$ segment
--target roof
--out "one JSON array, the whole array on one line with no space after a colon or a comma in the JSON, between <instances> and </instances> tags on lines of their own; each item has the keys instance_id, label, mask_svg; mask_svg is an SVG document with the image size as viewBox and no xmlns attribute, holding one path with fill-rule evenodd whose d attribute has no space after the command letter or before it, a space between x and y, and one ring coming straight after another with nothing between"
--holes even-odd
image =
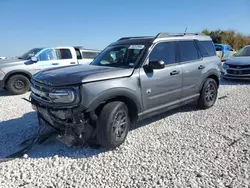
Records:
<instances>
[{"instance_id":1,"label":"roof","mask_svg":"<svg viewBox=\"0 0 250 188\"><path fill-rule=\"evenodd\" d=\"M212 40L210 36L207 36L201 33L159 33L155 36L145 36L127 37L123 37L121 38L117 41L111 44L111 45L127 44L141 44L154 43L159 41L168 40L183 40L187 39L200 40L207 40L211 41Z\"/></svg>"},{"instance_id":2,"label":"roof","mask_svg":"<svg viewBox=\"0 0 250 188\"><path fill-rule=\"evenodd\" d=\"M99 52L102 50L94 49L89 49L82 46L72 46L76 49L87 51L92 51Z\"/></svg>"}]
</instances>

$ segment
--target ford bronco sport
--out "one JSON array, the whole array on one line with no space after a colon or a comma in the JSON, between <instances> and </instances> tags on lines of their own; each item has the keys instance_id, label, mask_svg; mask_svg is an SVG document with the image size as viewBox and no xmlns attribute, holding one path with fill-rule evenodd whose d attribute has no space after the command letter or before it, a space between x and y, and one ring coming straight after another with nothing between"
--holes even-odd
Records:
<instances>
[{"instance_id":1,"label":"ford bronco sport","mask_svg":"<svg viewBox=\"0 0 250 188\"><path fill-rule=\"evenodd\" d=\"M210 37L197 33L180 33L174 34L164 33L160 33L154 37L124 37L106 47L93 61L90 65L77 65L43 70L33 76L31 80L31 94L30 98L33 108L38 112L38 117L51 126L60 131L59 138L66 144L70 146L74 144L94 142L105 148L113 148L117 147L123 143L127 135L130 124L137 121L189 103L197 101L198 106L202 109L206 109L212 107L216 101L219 84L221 62L216 53L215 48Z\"/></svg>"}]
</instances>

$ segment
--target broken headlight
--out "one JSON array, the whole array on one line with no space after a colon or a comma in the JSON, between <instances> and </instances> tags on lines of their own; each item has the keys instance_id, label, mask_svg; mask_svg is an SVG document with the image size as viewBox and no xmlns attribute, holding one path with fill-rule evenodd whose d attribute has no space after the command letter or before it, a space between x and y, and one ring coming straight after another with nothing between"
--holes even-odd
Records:
<instances>
[{"instance_id":1,"label":"broken headlight","mask_svg":"<svg viewBox=\"0 0 250 188\"><path fill-rule=\"evenodd\" d=\"M75 101L76 97L76 91L73 89L53 89L49 94L50 99L54 102L57 103L71 103Z\"/></svg>"}]
</instances>

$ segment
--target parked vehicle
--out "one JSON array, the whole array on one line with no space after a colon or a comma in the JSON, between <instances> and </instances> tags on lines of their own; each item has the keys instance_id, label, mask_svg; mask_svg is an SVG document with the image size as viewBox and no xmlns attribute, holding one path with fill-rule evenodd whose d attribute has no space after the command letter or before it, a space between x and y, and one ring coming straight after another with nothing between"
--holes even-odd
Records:
<instances>
[{"instance_id":1,"label":"parked vehicle","mask_svg":"<svg viewBox=\"0 0 250 188\"><path fill-rule=\"evenodd\" d=\"M69 146L78 143L93 142L97 143L106 148L113 148L117 147L123 143L127 135L131 123L198 100L198 106L202 109L206 109L212 107L216 101L219 83L221 63L216 53L214 46L210 37L202 34L183 33L177 34L160 33L155 37L128 37L122 38L111 44L95 58L90 65L81 65L68 67L54 68L42 71L34 75L31 80L31 101L33 109L37 110L38 118L46 122L60 132L59 139Z\"/></svg>"},{"instance_id":2,"label":"parked vehicle","mask_svg":"<svg viewBox=\"0 0 250 188\"><path fill-rule=\"evenodd\" d=\"M82 47L56 47L54 48L34 48L30 50L21 56L17 59L12 59L2 60L0 64L0 88L7 88L10 94L22 94L28 91L30 87L30 83L29 81L33 74L34 74L41 70L52 67L56 67L73 65L82 64L89 64L100 51L98 50L94 50L86 49Z\"/></svg>"},{"instance_id":3,"label":"parked vehicle","mask_svg":"<svg viewBox=\"0 0 250 188\"><path fill-rule=\"evenodd\" d=\"M216 43L214 44L215 46L216 51L217 55L221 58L221 61L224 61L232 57L236 52L230 45L226 44L220 44Z\"/></svg>"},{"instance_id":4,"label":"parked vehicle","mask_svg":"<svg viewBox=\"0 0 250 188\"><path fill-rule=\"evenodd\" d=\"M6 57L0 57L0 60L8 59Z\"/></svg>"},{"instance_id":5,"label":"parked vehicle","mask_svg":"<svg viewBox=\"0 0 250 188\"><path fill-rule=\"evenodd\" d=\"M243 48L236 54L231 58L228 60L224 62L221 72L222 78L227 79L247 80L250 80L250 45L248 46L246 46Z\"/></svg>"}]
</instances>

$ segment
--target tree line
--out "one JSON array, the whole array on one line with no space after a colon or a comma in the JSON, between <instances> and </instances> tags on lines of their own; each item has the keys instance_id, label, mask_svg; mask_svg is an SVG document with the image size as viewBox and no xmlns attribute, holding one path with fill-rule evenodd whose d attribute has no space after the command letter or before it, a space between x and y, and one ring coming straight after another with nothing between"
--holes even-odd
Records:
<instances>
[{"instance_id":1,"label":"tree line","mask_svg":"<svg viewBox=\"0 0 250 188\"><path fill-rule=\"evenodd\" d=\"M227 44L231 45L233 49L238 50L247 45L250 45L250 35L243 35L242 33L234 31L235 30L217 30L211 31L207 29L204 29L202 32L203 34L208 35L211 37L214 43L218 43Z\"/></svg>"}]
</instances>

